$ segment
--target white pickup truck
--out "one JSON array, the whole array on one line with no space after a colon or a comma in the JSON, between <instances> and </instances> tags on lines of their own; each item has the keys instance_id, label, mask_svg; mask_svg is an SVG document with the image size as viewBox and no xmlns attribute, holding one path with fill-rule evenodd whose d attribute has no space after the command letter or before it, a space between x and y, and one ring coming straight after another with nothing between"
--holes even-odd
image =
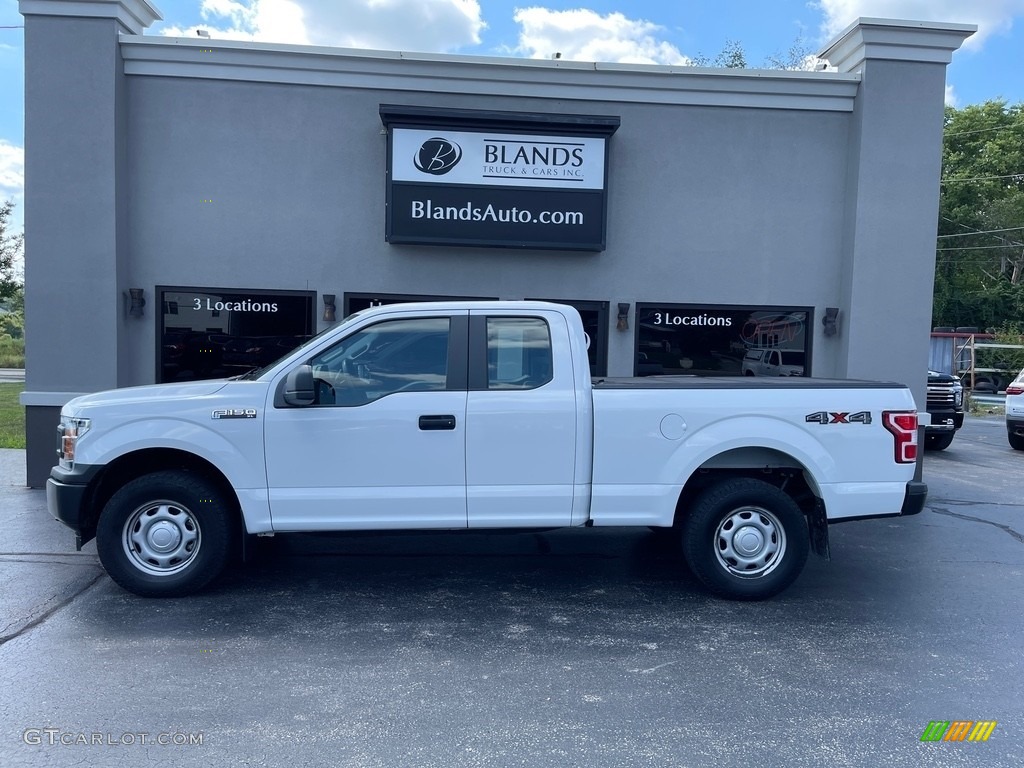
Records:
<instances>
[{"instance_id":1,"label":"white pickup truck","mask_svg":"<svg viewBox=\"0 0 1024 768\"><path fill-rule=\"evenodd\" d=\"M917 514L923 507L927 487L915 478L918 431L914 400L904 385L802 378L741 378L658 377L591 380L581 317L569 306L539 302L443 302L376 307L351 316L265 368L231 379L120 389L74 398L62 409L58 463L46 484L50 512L77 533L79 547L95 536L100 561L116 583L143 596L179 596L201 589L217 576L247 535L348 530L539 528L570 526L647 526L678 534L687 563L704 586L721 597L763 599L787 587L801 572L810 548L827 557L827 523L860 518Z\"/></svg>"}]
</instances>

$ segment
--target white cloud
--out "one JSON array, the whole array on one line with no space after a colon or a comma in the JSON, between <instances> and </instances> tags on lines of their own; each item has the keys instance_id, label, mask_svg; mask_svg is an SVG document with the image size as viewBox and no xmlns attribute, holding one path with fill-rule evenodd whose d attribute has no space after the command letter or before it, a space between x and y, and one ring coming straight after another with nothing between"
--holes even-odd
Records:
<instances>
[{"instance_id":1,"label":"white cloud","mask_svg":"<svg viewBox=\"0 0 1024 768\"><path fill-rule=\"evenodd\" d=\"M0 139L0 198L5 199L21 195L24 187L24 148L13 145L6 140Z\"/></svg>"},{"instance_id":2,"label":"white cloud","mask_svg":"<svg viewBox=\"0 0 1024 768\"><path fill-rule=\"evenodd\" d=\"M480 33L485 26L478 0L203 0L201 11L205 23L200 27L210 32L212 38L386 50L445 52L480 43ZM196 28L169 27L161 34L173 36L194 36Z\"/></svg>"},{"instance_id":3,"label":"white cloud","mask_svg":"<svg viewBox=\"0 0 1024 768\"><path fill-rule=\"evenodd\" d=\"M945 87L945 105L955 108L959 106L959 102L954 90L954 86L948 83Z\"/></svg>"},{"instance_id":4,"label":"white cloud","mask_svg":"<svg viewBox=\"0 0 1024 768\"><path fill-rule=\"evenodd\" d=\"M516 9L514 19L520 26L519 43L514 52L530 58L550 58L556 51L565 59L582 61L657 64L687 65L692 62L673 45L656 37L663 28L645 20L630 19L618 12L602 16L592 10L582 9L559 11L538 7Z\"/></svg>"},{"instance_id":5,"label":"white cloud","mask_svg":"<svg viewBox=\"0 0 1024 768\"><path fill-rule=\"evenodd\" d=\"M994 33L1005 33L1011 28L1015 17L1024 15L1024 0L926 0L819 0L815 4L824 14L823 31L828 39L840 32L859 17L878 17L909 20L972 23L978 25L978 32L964 43L967 48L980 48L988 36Z\"/></svg>"},{"instance_id":6,"label":"white cloud","mask_svg":"<svg viewBox=\"0 0 1024 768\"><path fill-rule=\"evenodd\" d=\"M23 229L24 168L24 148L10 144L7 140L0 139L0 201L14 201L15 207L10 220L12 233L19 232Z\"/></svg>"}]
</instances>

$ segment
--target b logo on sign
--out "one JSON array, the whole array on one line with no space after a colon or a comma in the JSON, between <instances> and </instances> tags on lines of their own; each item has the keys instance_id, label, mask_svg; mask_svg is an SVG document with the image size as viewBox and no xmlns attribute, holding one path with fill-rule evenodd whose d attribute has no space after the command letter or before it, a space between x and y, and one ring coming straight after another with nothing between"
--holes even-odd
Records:
<instances>
[{"instance_id":1,"label":"b logo on sign","mask_svg":"<svg viewBox=\"0 0 1024 768\"><path fill-rule=\"evenodd\" d=\"M422 144L414 159L415 167L422 172L434 175L444 175L457 165L462 155L461 147L454 142L438 137L432 137Z\"/></svg>"}]
</instances>

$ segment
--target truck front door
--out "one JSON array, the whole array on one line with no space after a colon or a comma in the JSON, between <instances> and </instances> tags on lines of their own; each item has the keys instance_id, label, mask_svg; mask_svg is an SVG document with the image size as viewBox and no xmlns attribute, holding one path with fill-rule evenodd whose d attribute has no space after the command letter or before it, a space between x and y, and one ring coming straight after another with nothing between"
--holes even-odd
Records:
<instances>
[{"instance_id":1,"label":"truck front door","mask_svg":"<svg viewBox=\"0 0 1024 768\"><path fill-rule=\"evenodd\" d=\"M450 311L421 316L402 312L358 330L307 360L313 371L317 400L310 406L266 408L265 451L271 512L275 530L317 530L375 528L454 528L467 526L465 482L468 312Z\"/></svg>"}]
</instances>

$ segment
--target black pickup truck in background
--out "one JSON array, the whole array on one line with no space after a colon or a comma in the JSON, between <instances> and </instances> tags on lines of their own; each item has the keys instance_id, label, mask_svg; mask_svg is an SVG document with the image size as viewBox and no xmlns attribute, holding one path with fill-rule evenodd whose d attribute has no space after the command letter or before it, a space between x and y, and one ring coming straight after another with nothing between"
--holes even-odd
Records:
<instances>
[{"instance_id":1,"label":"black pickup truck in background","mask_svg":"<svg viewBox=\"0 0 1024 768\"><path fill-rule=\"evenodd\" d=\"M951 375L929 370L927 389L927 410L931 417L931 424L926 429L925 446L926 450L944 450L951 444L957 430L962 427L964 418L963 403L963 387L959 379Z\"/></svg>"}]
</instances>

